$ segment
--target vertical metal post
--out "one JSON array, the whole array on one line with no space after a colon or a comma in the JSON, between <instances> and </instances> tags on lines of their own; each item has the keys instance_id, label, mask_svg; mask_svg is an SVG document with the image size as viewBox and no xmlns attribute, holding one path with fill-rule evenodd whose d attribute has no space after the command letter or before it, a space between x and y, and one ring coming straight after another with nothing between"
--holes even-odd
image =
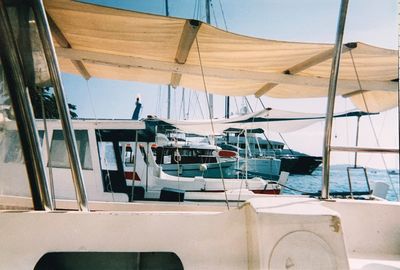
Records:
<instances>
[{"instance_id":1,"label":"vertical metal post","mask_svg":"<svg viewBox=\"0 0 400 270\"><path fill-rule=\"evenodd\" d=\"M211 24L210 7L210 0L205 0L206 19L206 22L209 24ZM209 94L208 97L209 102L209 106L210 116L212 120L214 117L214 108L213 103L214 105L213 98L213 94Z\"/></svg>"},{"instance_id":2,"label":"vertical metal post","mask_svg":"<svg viewBox=\"0 0 400 270\"><path fill-rule=\"evenodd\" d=\"M359 127L361 115L357 116L357 123L356 136L356 140L355 145L357 148L359 141ZM354 167L355 168L357 167L357 163L358 153L356 150L355 154Z\"/></svg>"},{"instance_id":3,"label":"vertical metal post","mask_svg":"<svg viewBox=\"0 0 400 270\"><path fill-rule=\"evenodd\" d=\"M185 110L186 112L185 108L186 110L185 97L185 88L182 88L182 106L183 110L182 112L183 116L183 120L186 120L186 117Z\"/></svg>"},{"instance_id":4,"label":"vertical metal post","mask_svg":"<svg viewBox=\"0 0 400 270\"><path fill-rule=\"evenodd\" d=\"M230 116L230 98L231 97L227 96L225 98L225 118L227 118L227 120Z\"/></svg>"},{"instance_id":5,"label":"vertical metal post","mask_svg":"<svg viewBox=\"0 0 400 270\"><path fill-rule=\"evenodd\" d=\"M168 89L167 106L167 119L170 119L171 115L171 85L168 85ZM165 13L168 18L169 15L169 10L168 1L170 0L165 0Z\"/></svg>"},{"instance_id":6,"label":"vertical metal post","mask_svg":"<svg viewBox=\"0 0 400 270\"><path fill-rule=\"evenodd\" d=\"M399 125L400 119L400 83L398 83L397 92L397 114L398 120L397 118L398 124L398 133L400 137L400 123ZM397 74L398 79L400 75L400 31L398 31L398 60L397 65L398 65ZM398 11L398 30L400 29L400 14ZM397 9L399 12L400 8L400 0L398 0L397 3ZM400 158L398 158L398 167L400 171ZM399 182L398 191L400 195L400 180ZM400 201L400 197L398 197L398 201ZM399 142L398 141L400 147L400 140Z\"/></svg>"},{"instance_id":7,"label":"vertical metal post","mask_svg":"<svg viewBox=\"0 0 400 270\"><path fill-rule=\"evenodd\" d=\"M323 149L323 178L321 194L321 199L329 199L329 177L330 149L332 133L333 116L335 100L336 92L337 81L339 70L340 59L343 41L343 36L346 18L348 3L349 0L342 0L341 2L338 22L337 27L336 38L334 52L331 69L328 97L327 111L326 115L325 130L324 142Z\"/></svg>"},{"instance_id":8,"label":"vertical metal post","mask_svg":"<svg viewBox=\"0 0 400 270\"><path fill-rule=\"evenodd\" d=\"M9 22L6 9L3 0L0 0L0 50L2 62L10 91L9 92L15 115L21 143L32 195L33 205L35 210L54 210L54 206L48 191L45 168L40 149L39 138L35 123L32 106L29 101L29 94L25 85L23 74L21 59L18 53L16 44L12 32L11 26Z\"/></svg>"},{"instance_id":9,"label":"vertical metal post","mask_svg":"<svg viewBox=\"0 0 400 270\"><path fill-rule=\"evenodd\" d=\"M167 105L167 119L170 119L171 115L171 85L168 85L168 96L167 100L168 104Z\"/></svg>"},{"instance_id":10,"label":"vertical metal post","mask_svg":"<svg viewBox=\"0 0 400 270\"><path fill-rule=\"evenodd\" d=\"M33 10L36 18L36 22L39 32L51 78L54 88L54 92L62 126L70 164L79 210L84 211L89 211L87 198L84 183L84 179L80 162L77 149L75 135L73 130L68 108L61 80L61 76L59 71L59 67L51 35L49 26L43 4L42 0L33 0Z\"/></svg>"}]
</instances>

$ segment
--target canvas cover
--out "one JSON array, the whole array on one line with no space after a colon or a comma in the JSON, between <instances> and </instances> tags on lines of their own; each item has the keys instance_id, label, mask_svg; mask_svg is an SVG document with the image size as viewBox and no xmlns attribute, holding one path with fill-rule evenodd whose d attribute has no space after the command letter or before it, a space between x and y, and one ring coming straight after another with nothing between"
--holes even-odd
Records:
<instances>
[{"instance_id":1,"label":"canvas cover","mask_svg":"<svg viewBox=\"0 0 400 270\"><path fill-rule=\"evenodd\" d=\"M45 5L56 44L59 63L63 72L83 75L87 79L94 77L122 80L127 80L177 86L227 96L266 95L277 98L303 98L327 96L333 51L333 44L303 43L261 39L231 33L197 21L153 15L76 2L68 0L44 0ZM357 107L366 111L383 111L396 106L398 83L397 51L375 47L367 44L355 42L343 46L337 94L350 98Z\"/></svg>"},{"instance_id":2,"label":"canvas cover","mask_svg":"<svg viewBox=\"0 0 400 270\"><path fill-rule=\"evenodd\" d=\"M296 131L321 121L325 120L325 114L306 113L287 111L270 108L267 108L256 112L227 119L199 120L184 120L178 121L159 118L159 126L165 125L169 127L174 127L181 132L207 136L210 135L222 135L224 131L232 129L239 130L248 130L261 129L266 132L269 131L280 133L284 133ZM348 111L334 114L334 118L347 117L353 117L362 116L368 114L358 111Z\"/></svg>"}]
</instances>

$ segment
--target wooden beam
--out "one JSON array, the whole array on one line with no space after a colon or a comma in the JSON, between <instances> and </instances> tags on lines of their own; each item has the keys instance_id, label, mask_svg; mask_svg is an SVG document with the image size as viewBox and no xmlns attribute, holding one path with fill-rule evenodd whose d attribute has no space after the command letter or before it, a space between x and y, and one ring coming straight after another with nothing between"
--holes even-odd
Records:
<instances>
[{"instance_id":1,"label":"wooden beam","mask_svg":"<svg viewBox=\"0 0 400 270\"><path fill-rule=\"evenodd\" d=\"M174 88L178 87L182 76L182 74L173 72L171 76L170 85Z\"/></svg>"},{"instance_id":2,"label":"wooden beam","mask_svg":"<svg viewBox=\"0 0 400 270\"><path fill-rule=\"evenodd\" d=\"M185 24L184 25L179 44L176 54L175 59L176 63L181 64L185 64L191 48L195 39L197 35L197 33L201 25L201 22L196 20L186 20Z\"/></svg>"},{"instance_id":3,"label":"wooden beam","mask_svg":"<svg viewBox=\"0 0 400 270\"><path fill-rule=\"evenodd\" d=\"M356 90L342 95L343 98L349 98L356 95L364 93L369 92L368 90L362 90L358 89L360 90Z\"/></svg>"},{"instance_id":4,"label":"wooden beam","mask_svg":"<svg viewBox=\"0 0 400 270\"><path fill-rule=\"evenodd\" d=\"M71 60L72 63L79 72L85 79L85 80L89 80L91 77L91 76L84 65L82 61L76 60Z\"/></svg>"},{"instance_id":5,"label":"wooden beam","mask_svg":"<svg viewBox=\"0 0 400 270\"><path fill-rule=\"evenodd\" d=\"M71 48L71 46L70 44L52 18L48 13L46 13L51 31L55 39L60 46L64 48Z\"/></svg>"},{"instance_id":6,"label":"wooden beam","mask_svg":"<svg viewBox=\"0 0 400 270\"><path fill-rule=\"evenodd\" d=\"M282 72L285 74L292 75L293 75L298 73L308 68L323 62L327 60L332 58L333 54L333 48L329 49L324 51L307 59L306 60L291 67ZM255 94L256 97L259 98L278 85L279 84L273 84L267 83L267 84L260 88ZM344 45L342 49L342 53L345 53L357 47L357 43L348 43Z\"/></svg>"},{"instance_id":7,"label":"wooden beam","mask_svg":"<svg viewBox=\"0 0 400 270\"><path fill-rule=\"evenodd\" d=\"M137 68L158 71L202 76L202 72L198 65L187 64L183 65L175 63L128 56L110 54L98 52L79 50L64 48L56 48L57 55L67 59L84 61L100 65L107 65L122 68ZM267 82L279 84L286 84L291 85L328 88L329 82L329 78L312 77L296 75L290 75L279 73L275 73L221 68L207 67L204 71L204 76L226 79L236 79L251 80L257 82ZM364 89L379 91L389 91L393 92L397 91L397 82L368 80L363 82ZM359 90L359 83L355 80L338 80L338 88L349 92Z\"/></svg>"},{"instance_id":8,"label":"wooden beam","mask_svg":"<svg viewBox=\"0 0 400 270\"><path fill-rule=\"evenodd\" d=\"M175 62L179 64L185 64L190 51L193 44L197 35L197 33L201 25L201 22L196 20L186 20L182 32L176 54L175 58ZM172 73L171 78L170 85L175 88L179 86L182 75L177 73Z\"/></svg>"},{"instance_id":9,"label":"wooden beam","mask_svg":"<svg viewBox=\"0 0 400 270\"><path fill-rule=\"evenodd\" d=\"M304 70L321 63L327 60L332 58L333 54L333 48L331 48L311 57L308 59L289 68L284 71L285 74L296 74ZM352 49L356 48L357 46L355 45L351 46L347 44L343 46L342 50L342 54L348 52ZM350 43L353 44L357 44L355 43Z\"/></svg>"},{"instance_id":10,"label":"wooden beam","mask_svg":"<svg viewBox=\"0 0 400 270\"><path fill-rule=\"evenodd\" d=\"M52 18L48 13L46 13L51 31L55 39L59 45L63 48L72 48L70 44L62 32ZM71 60L72 63L81 75L87 80L88 80L92 77L91 76L81 60Z\"/></svg>"},{"instance_id":11,"label":"wooden beam","mask_svg":"<svg viewBox=\"0 0 400 270\"><path fill-rule=\"evenodd\" d=\"M279 84L273 83L268 83L266 84L257 91L254 95L258 98L260 98L262 96L270 90L274 88L274 87L278 85Z\"/></svg>"}]
</instances>

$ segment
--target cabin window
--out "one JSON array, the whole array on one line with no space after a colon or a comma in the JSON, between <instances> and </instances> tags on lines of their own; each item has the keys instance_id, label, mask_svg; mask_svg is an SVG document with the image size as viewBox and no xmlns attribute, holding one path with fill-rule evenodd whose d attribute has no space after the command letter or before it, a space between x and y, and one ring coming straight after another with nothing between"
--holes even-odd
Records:
<instances>
[{"instance_id":1,"label":"cabin window","mask_svg":"<svg viewBox=\"0 0 400 270\"><path fill-rule=\"evenodd\" d=\"M14 130L8 131L6 130L0 137L0 146L1 156L4 163L24 163L24 159L22 153L18 132Z\"/></svg>"},{"instance_id":2,"label":"cabin window","mask_svg":"<svg viewBox=\"0 0 400 270\"><path fill-rule=\"evenodd\" d=\"M133 150L131 145L130 144L126 144L125 146L124 157L123 156L124 163L126 167L133 167L135 162L135 158Z\"/></svg>"},{"instance_id":3,"label":"cabin window","mask_svg":"<svg viewBox=\"0 0 400 270\"><path fill-rule=\"evenodd\" d=\"M59 168L70 168L67 151L62 130L54 130L50 149L50 157L51 163L49 160L48 166ZM92 165L90 149L89 145L88 134L86 130L75 130L75 134L78 151L79 156L82 169L87 170L92 170Z\"/></svg>"},{"instance_id":4,"label":"cabin window","mask_svg":"<svg viewBox=\"0 0 400 270\"><path fill-rule=\"evenodd\" d=\"M0 137L0 154L1 160L5 163L18 163L23 164L24 160L20 143L19 136L18 132L15 130L7 130L1 134ZM43 145L43 141L44 133L43 131L39 131L39 138L41 146Z\"/></svg>"},{"instance_id":5,"label":"cabin window","mask_svg":"<svg viewBox=\"0 0 400 270\"><path fill-rule=\"evenodd\" d=\"M103 170L113 171L117 171L118 170L116 157L113 142L98 142L99 151L101 168Z\"/></svg>"}]
</instances>

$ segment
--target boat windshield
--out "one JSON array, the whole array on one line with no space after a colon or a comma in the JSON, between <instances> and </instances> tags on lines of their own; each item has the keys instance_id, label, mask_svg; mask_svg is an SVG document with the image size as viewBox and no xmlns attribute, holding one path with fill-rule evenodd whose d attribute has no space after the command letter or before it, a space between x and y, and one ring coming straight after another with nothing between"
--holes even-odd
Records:
<instances>
[{"instance_id":1,"label":"boat windshield","mask_svg":"<svg viewBox=\"0 0 400 270\"><path fill-rule=\"evenodd\" d=\"M0 201L7 200L8 196L15 195L15 191L18 190L18 195L27 197L27 202L31 201L30 197L31 195L29 187L29 183L27 173L25 167L21 144L15 119L7 84L4 73L4 68L0 59L0 170L1 174L0 181ZM5 205L1 203L0 205Z\"/></svg>"},{"instance_id":2,"label":"boat windshield","mask_svg":"<svg viewBox=\"0 0 400 270\"><path fill-rule=\"evenodd\" d=\"M0 184L0 206L6 208L39 209L40 201L38 197L38 189L44 189L49 188L46 182L50 173L49 168L39 156L47 156L46 137L43 121L43 114L48 118L57 118L58 116L47 64L45 60L43 47L40 40L38 28L32 8L28 2L16 5L11 1L4 3L7 9L7 23L0 22L4 25L4 31L8 34L3 36L2 58L0 60ZM14 203L11 195L26 198L23 202ZM35 177L44 179L46 184L39 187L35 181ZM33 198L31 189L36 190ZM38 125L40 130L32 127ZM31 107L34 114L29 113Z\"/></svg>"}]
</instances>

